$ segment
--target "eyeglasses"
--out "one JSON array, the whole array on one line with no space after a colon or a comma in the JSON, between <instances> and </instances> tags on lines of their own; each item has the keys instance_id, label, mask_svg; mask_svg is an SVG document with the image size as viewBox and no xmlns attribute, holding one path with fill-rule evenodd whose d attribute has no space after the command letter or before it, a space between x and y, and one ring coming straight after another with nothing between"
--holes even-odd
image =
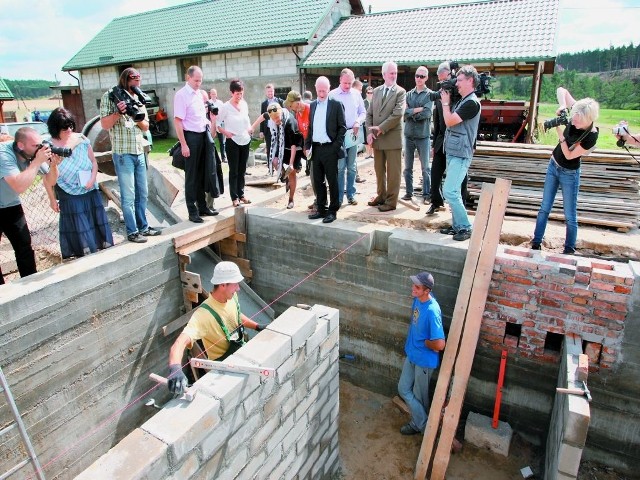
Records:
<instances>
[{"instance_id":1,"label":"eyeglasses","mask_svg":"<svg viewBox=\"0 0 640 480\"><path fill-rule=\"evenodd\" d=\"M271 107L273 108L268 108L267 111L269 113L274 113L278 111L279 110L275 107Z\"/></svg>"},{"instance_id":2,"label":"eyeglasses","mask_svg":"<svg viewBox=\"0 0 640 480\"><path fill-rule=\"evenodd\" d=\"M368 94L372 94L373 92L373 90L367 90L366 94L367 93Z\"/></svg>"},{"instance_id":3,"label":"eyeglasses","mask_svg":"<svg viewBox=\"0 0 640 480\"><path fill-rule=\"evenodd\" d=\"M130 74L128 78L133 80L137 80L141 78L142 77L138 74Z\"/></svg>"},{"instance_id":4,"label":"eyeglasses","mask_svg":"<svg viewBox=\"0 0 640 480\"><path fill-rule=\"evenodd\" d=\"M415 78L423 79L427 78L427 75L415 74Z\"/></svg>"},{"instance_id":5,"label":"eyeglasses","mask_svg":"<svg viewBox=\"0 0 640 480\"><path fill-rule=\"evenodd\" d=\"M75 128L75 124L73 123L65 123L62 127L63 130L69 129L74 130Z\"/></svg>"}]
</instances>

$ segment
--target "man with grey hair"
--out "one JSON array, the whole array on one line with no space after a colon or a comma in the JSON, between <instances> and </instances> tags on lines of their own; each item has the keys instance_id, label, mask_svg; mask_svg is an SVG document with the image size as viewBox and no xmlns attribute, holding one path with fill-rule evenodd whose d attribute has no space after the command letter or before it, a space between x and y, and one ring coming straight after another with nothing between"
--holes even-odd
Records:
<instances>
[{"instance_id":1,"label":"man with grey hair","mask_svg":"<svg viewBox=\"0 0 640 480\"><path fill-rule=\"evenodd\" d=\"M413 193L413 175L414 153L416 149L421 163L422 177L422 195L424 204L428 204L430 192L430 170L429 166L430 154L430 135L433 104L431 97L432 91L425 86L428 76L428 70L425 66L421 66L416 69L415 76L416 87L408 92L406 96L406 109L404 115L404 147L405 163L404 174L406 193L402 199L411 201Z\"/></svg>"},{"instance_id":2,"label":"man with grey hair","mask_svg":"<svg viewBox=\"0 0 640 480\"><path fill-rule=\"evenodd\" d=\"M346 68L341 71L339 87L330 92L330 97L343 104L347 129L345 136L344 144L345 156L338 161L338 189L339 203L342 204L345 188L345 171L346 173L346 190L348 203L351 205L358 205L355 198L356 190L355 186L356 170L356 160L358 144L362 142L357 139L362 136L361 126L365 122L366 112L361 94L352 87L355 77L351 69Z\"/></svg>"},{"instance_id":3,"label":"man with grey hair","mask_svg":"<svg viewBox=\"0 0 640 480\"><path fill-rule=\"evenodd\" d=\"M315 82L317 99L311 103L309 129L304 148L306 156L310 156L308 152L312 148L312 163L314 188L316 195L317 211L307 217L312 220L321 218L324 223L330 223L336 220L339 207L338 176L338 159L344 157L343 145L346 128L344 109L343 105L329 96L330 83L327 77L321 75ZM330 202L327 211L327 187L328 185Z\"/></svg>"},{"instance_id":4,"label":"man with grey hair","mask_svg":"<svg viewBox=\"0 0 640 480\"><path fill-rule=\"evenodd\" d=\"M479 77L475 68L469 64L458 69L456 86L461 98L455 105L451 105L451 92L441 89L442 110L446 129L444 140L444 146L446 154L447 172L443 190L445 199L450 205L452 216L452 225L440 231L444 234L453 235L453 239L461 242L470 238L472 226L463 203L460 188L469 168L475 148L480 117L481 106L475 92Z\"/></svg>"},{"instance_id":5,"label":"man with grey hair","mask_svg":"<svg viewBox=\"0 0 640 480\"><path fill-rule=\"evenodd\" d=\"M366 115L367 141L374 149L374 166L377 183L377 195L368 202L368 206L377 206L379 211L384 212L395 210L399 196L402 162L401 158L402 146L402 119L406 96L406 91L396 83L398 70L396 62L385 62L382 67L382 75L385 83L374 90L372 99Z\"/></svg>"}]
</instances>

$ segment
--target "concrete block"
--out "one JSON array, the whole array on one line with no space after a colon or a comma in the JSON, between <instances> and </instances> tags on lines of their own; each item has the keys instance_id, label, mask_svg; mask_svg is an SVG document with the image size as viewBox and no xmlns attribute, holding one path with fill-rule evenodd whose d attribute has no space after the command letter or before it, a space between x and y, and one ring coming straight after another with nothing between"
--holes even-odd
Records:
<instances>
[{"instance_id":1,"label":"concrete block","mask_svg":"<svg viewBox=\"0 0 640 480\"><path fill-rule=\"evenodd\" d=\"M160 440L138 428L128 435L107 453L101 457L88 468L74 478L82 480L110 480L116 478L163 478L169 469L169 465L167 453L167 445Z\"/></svg>"},{"instance_id":2,"label":"concrete block","mask_svg":"<svg viewBox=\"0 0 640 480\"><path fill-rule=\"evenodd\" d=\"M478 447L485 447L496 453L507 457L513 432L509 424L505 422L500 421L497 429L492 428L492 419L488 417L474 412L470 412L467 418L465 428L465 441L466 441Z\"/></svg>"},{"instance_id":3,"label":"concrete block","mask_svg":"<svg viewBox=\"0 0 640 480\"><path fill-rule=\"evenodd\" d=\"M291 337L268 329L263 331L238 351L232 357L238 356L255 364L267 367L277 368L292 354L291 341Z\"/></svg>"},{"instance_id":4,"label":"concrete block","mask_svg":"<svg viewBox=\"0 0 640 480\"><path fill-rule=\"evenodd\" d=\"M180 480L184 479L191 478L194 473L198 471L199 465L198 457L196 452L192 452L183 463L175 472L170 478L172 480Z\"/></svg>"},{"instance_id":5,"label":"concrete block","mask_svg":"<svg viewBox=\"0 0 640 480\"><path fill-rule=\"evenodd\" d=\"M203 457L207 462L212 461L212 457L216 455L219 451L221 446L225 444L231 433L237 430L243 422L242 409L237 408L238 415L229 415L222 423L218 424L215 428L208 432L208 436L204 438L200 445Z\"/></svg>"},{"instance_id":6,"label":"concrete block","mask_svg":"<svg viewBox=\"0 0 640 480\"><path fill-rule=\"evenodd\" d=\"M566 408L563 409L564 423L564 432L563 436L565 441L577 447L585 447L590 422L590 407L586 398L574 395L565 395Z\"/></svg>"},{"instance_id":7,"label":"concrete block","mask_svg":"<svg viewBox=\"0 0 640 480\"><path fill-rule=\"evenodd\" d=\"M338 346L339 336L339 329L334 330L320 346L320 358L323 359L327 354L331 353L334 348ZM336 353L336 360L337 358L337 352Z\"/></svg>"},{"instance_id":8,"label":"concrete block","mask_svg":"<svg viewBox=\"0 0 640 480\"><path fill-rule=\"evenodd\" d=\"M231 451L235 451L235 449L248 444L248 441L263 424L261 415L255 414L240 425L239 429L229 436L227 443L228 446Z\"/></svg>"},{"instance_id":9,"label":"concrete block","mask_svg":"<svg viewBox=\"0 0 640 480\"><path fill-rule=\"evenodd\" d=\"M292 354L281 366L277 368L276 372L276 376L279 382L283 382L288 380L289 378L307 359L306 353L304 349L299 349Z\"/></svg>"},{"instance_id":10,"label":"concrete block","mask_svg":"<svg viewBox=\"0 0 640 480\"><path fill-rule=\"evenodd\" d=\"M291 337L291 351L294 352L304 345L307 340L315 331L317 322L315 312L294 307L290 307L281 315L268 325L267 329Z\"/></svg>"},{"instance_id":11,"label":"concrete block","mask_svg":"<svg viewBox=\"0 0 640 480\"><path fill-rule=\"evenodd\" d=\"M307 396L295 409L295 415L294 419L297 421L306 413L309 408L318 397L319 389L316 385L309 392Z\"/></svg>"},{"instance_id":12,"label":"concrete block","mask_svg":"<svg viewBox=\"0 0 640 480\"><path fill-rule=\"evenodd\" d=\"M295 453L296 449L291 447L293 447L308 428L306 418L302 418L293 424L293 428L289 430L283 438L282 441L283 452L286 454L291 450ZM293 413L285 420L285 422L292 418L293 421Z\"/></svg>"},{"instance_id":13,"label":"concrete block","mask_svg":"<svg viewBox=\"0 0 640 480\"><path fill-rule=\"evenodd\" d=\"M248 396L260 385L260 381L257 375L246 375L227 372L223 373L210 371L196 382L195 385L200 395L215 398L221 403L221 415L225 417L232 411L238 407L244 400ZM255 365L233 355L224 361L227 362L240 364L247 363Z\"/></svg>"},{"instance_id":14,"label":"concrete block","mask_svg":"<svg viewBox=\"0 0 640 480\"><path fill-rule=\"evenodd\" d=\"M270 438L267 439L266 452L270 457L275 451L282 451L282 445L284 437L293 429L294 425L294 420L291 414L279 427Z\"/></svg>"},{"instance_id":15,"label":"concrete block","mask_svg":"<svg viewBox=\"0 0 640 480\"><path fill-rule=\"evenodd\" d=\"M196 395L192 402L188 402L181 400L173 400L167 403L165 407L140 427L144 431L154 436L168 445L173 463L180 463L187 454L199 444L220 421L219 411L221 402L203 395Z\"/></svg>"},{"instance_id":16,"label":"concrete block","mask_svg":"<svg viewBox=\"0 0 640 480\"><path fill-rule=\"evenodd\" d=\"M329 455L329 451L330 450L326 449L321 451L320 455L314 464L311 471L311 478L317 478L319 472L323 472L324 466L327 459Z\"/></svg>"},{"instance_id":17,"label":"concrete block","mask_svg":"<svg viewBox=\"0 0 640 480\"><path fill-rule=\"evenodd\" d=\"M565 474L577 476L582 455L582 449L567 444L564 441L560 446L558 457L558 470Z\"/></svg>"},{"instance_id":18,"label":"concrete block","mask_svg":"<svg viewBox=\"0 0 640 480\"><path fill-rule=\"evenodd\" d=\"M291 379L285 382L266 402L263 408L263 413L266 419L276 414L280 409L285 400L290 397L293 392L293 380Z\"/></svg>"},{"instance_id":19,"label":"concrete block","mask_svg":"<svg viewBox=\"0 0 640 480\"><path fill-rule=\"evenodd\" d=\"M267 418L265 423L252 435L250 442L250 454L254 455L264 447L268 439L273 435L278 433L278 429L280 425L280 416L278 415L268 419Z\"/></svg>"},{"instance_id":20,"label":"concrete block","mask_svg":"<svg viewBox=\"0 0 640 480\"><path fill-rule=\"evenodd\" d=\"M324 339L326 339L328 332L329 322L325 319L317 319L316 328L314 332L307 340L305 347L305 353L308 357L314 352L315 352Z\"/></svg>"},{"instance_id":21,"label":"concrete block","mask_svg":"<svg viewBox=\"0 0 640 480\"><path fill-rule=\"evenodd\" d=\"M324 465L324 475L333 477L333 475L339 466L339 449L336 448L332 450L328 459Z\"/></svg>"},{"instance_id":22,"label":"concrete block","mask_svg":"<svg viewBox=\"0 0 640 480\"><path fill-rule=\"evenodd\" d=\"M334 308L329 307L322 305L316 304L312 306L312 310L316 313L318 320L326 320L328 323L328 333L330 333L339 326L339 310Z\"/></svg>"}]
</instances>

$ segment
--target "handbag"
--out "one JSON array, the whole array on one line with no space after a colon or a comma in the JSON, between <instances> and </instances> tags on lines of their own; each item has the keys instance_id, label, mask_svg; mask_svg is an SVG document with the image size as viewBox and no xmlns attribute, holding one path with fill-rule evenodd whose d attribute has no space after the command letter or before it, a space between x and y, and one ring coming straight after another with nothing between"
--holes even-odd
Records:
<instances>
[{"instance_id":1,"label":"handbag","mask_svg":"<svg viewBox=\"0 0 640 480\"><path fill-rule=\"evenodd\" d=\"M172 166L181 170L185 170L186 163L184 158L181 152L181 146L180 142L176 142L171 148L168 152L172 159Z\"/></svg>"}]
</instances>

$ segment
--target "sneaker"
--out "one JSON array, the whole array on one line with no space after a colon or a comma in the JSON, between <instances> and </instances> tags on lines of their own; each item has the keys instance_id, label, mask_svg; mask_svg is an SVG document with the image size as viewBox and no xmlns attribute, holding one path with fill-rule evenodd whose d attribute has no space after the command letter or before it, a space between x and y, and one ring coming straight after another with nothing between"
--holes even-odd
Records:
<instances>
[{"instance_id":1,"label":"sneaker","mask_svg":"<svg viewBox=\"0 0 640 480\"><path fill-rule=\"evenodd\" d=\"M360 176L356 176L355 183L363 183L367 180L361 178Z\"/></svg>"},{"instance_id":2,"label":"sneaker","mask_svg":"<svg viewBox=\"0 0 640 480\"><path fill-rule=\"evenodd\" d=\"M140 232L143 236L157 236L161 234L161 231L156 229L152 227L149 227L147 230Z\"/></svg>"},{"instance_id":3,"label":"sneaker","mask_svg":"<svg viewBox=\"0 0 640 480\"><path fill-rule=\"evenodd\" d=\"M410 201L412 198L412 194L406 193L408 194L405 194L402 198L402 200Z\"/></svg>"},{"instance_id":4,"label":"sneaker","mask_svg":"<svg viewBox=\"0 0 640 480\"><path fill-rule=\"evenodd\" d=\"M577 253L576 252L575 248L567 247L565 247L563 251L563 254L573 255Z\"/></svg>"},{"instance_id":5,"label":"sneaker","mask_svg":"<svg viewBox=\"0 0 640 480\"><path fill-rule=\"evenodd\" d=\"M403 435L414 435L420 433L419 431L414 429L409 423L407 423L401 427L400 432Z\"/></svg>"},{"instance_id":6,"label":"sneaker","mask_svg":"<svg viewBox=\"0 0 640 480\"><path fill-rule=\"evenodd\" d=\"M532 250L541 250L541 245L540 243L536 243L532 242L530 248Z\"/></svg>"},{"instance_id":7,"label":"sneaker","mask_svg":"<svg viewBox=\"0 0 640 480\"><path fill-rule=\"evenodd\" d=\"M349 206L350 205L354 205L354 206L358 204L357 200L354 199L356 198L352 198L348 199L348 201Z\"/></svg>"},{"instance_id":8,"label":"sneaker","mask_svg":"<svg viewBox=\"0 0 640 480\"><path fill-rule=\"evenodd\" d=\"M450 226L440 230L441 235L442 234L449 235L455 235L456 233L452 226Z\"/></svg>"},{"instance_id":9,"label":"sneaker","mask_svg":"<svg viewBox=\"0 0 640 480\"><path fill-rule=\"evenodd\" d=\"M471 230L468 230L464 229L466 230L461 230L453 235L453 240L457 241L461 241L468 240L471 236Z\"/></svg>"},{"instance_id":10,"label":"sneaker","mask_svg":"<svg viewBox=\"0 0 640 480\"><path fill-rule=\"evenodd\" d=\"M139 243L143 243L147 242L147 239L138 232L135 233L131 234L129 234L127 238L130 242Z\"/></svg>"},{"instance_id":11,"label":"sneaker","mask_svg":"<svg viewBox=\"0 0 640 480\"><path fill-rule=\"evenodd\" d=\"M292 209L294 208L294 204L293 200L290 200L288 203L286 208L288 209Z\"/></svg>"}]
</instances>

